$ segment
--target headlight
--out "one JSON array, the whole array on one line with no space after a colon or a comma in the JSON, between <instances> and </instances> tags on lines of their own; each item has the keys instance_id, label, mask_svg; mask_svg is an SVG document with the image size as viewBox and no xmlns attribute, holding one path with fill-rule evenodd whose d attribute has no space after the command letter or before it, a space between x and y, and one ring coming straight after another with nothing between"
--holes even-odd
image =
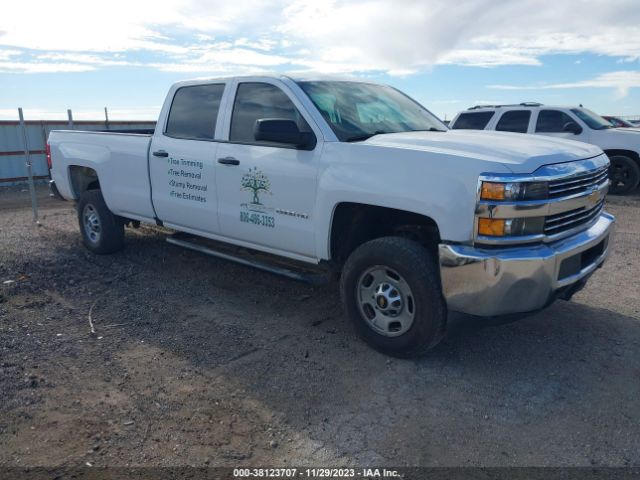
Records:
<instances>
[{"instance_id":1,"label":"headlight","mask_svg":"<svg viewBox=\"0 0 640 480\"><path fill-rule=\"evenodd\" d=\"M545 220L545 217L527 217L523 218L505 219L478 218L478 235L496 237L536 235L543 233Z\"/></svg>"},{"instance_id":2,"label":"headlight","mask_svg":"<svg viewBox=\"0 0 640 480\"><path fill-rule=\"evenodd\" d=\"M483 181L481 185L481 190L480 197L482 200L497 201L511 201L534 200L543 200L548 198L548 186L546 182L507 182L509 183Z\"/></svg>"}]
</instances>

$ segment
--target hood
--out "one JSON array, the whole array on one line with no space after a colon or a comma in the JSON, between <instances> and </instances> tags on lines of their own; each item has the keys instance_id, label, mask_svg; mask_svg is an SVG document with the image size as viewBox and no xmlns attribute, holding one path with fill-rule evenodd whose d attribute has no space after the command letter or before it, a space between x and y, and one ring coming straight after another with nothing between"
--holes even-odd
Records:
<instances>
[{"instance_id":1,"label":"hood","mask_svg":"<svg viewBox=\"0 0 640 480\"><path fill-rule=\"evenodd\" d=\"M618 128L610 129L610 131L622 132L627 133L640 133L640 127L627 127L623 128Z\"/></svg>"},{"instance_id":2,"label":"hood","mask_svg":"<svg viewBox=\"0 0 640 480\"><path fill-rule=\"evenodd\" d=\"M388 147L418 150L443 154L473 158L502 164L514 173L530 173L543 165L566 162L594 157L603 153L599 147L585 143L545 136L501 132L470 130L449 130L445 132L408 132L376 135L362 143Z\"/></svg>"}]
</instances>

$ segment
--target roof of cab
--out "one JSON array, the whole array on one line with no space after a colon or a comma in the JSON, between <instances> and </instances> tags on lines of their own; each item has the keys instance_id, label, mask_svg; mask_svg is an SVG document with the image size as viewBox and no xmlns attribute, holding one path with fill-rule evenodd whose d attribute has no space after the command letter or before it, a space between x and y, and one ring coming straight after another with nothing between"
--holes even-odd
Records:
<instances>
[{"instance_id":1,"label":"roof of cab","mask_svg":"<svg viewBox=\"0 0 640 480\"><path fill-rule=\"evenodd\" d=\"M288 79L295 82L314 81L330 81L353 82L378 84L380 82L375 82L365 79L347 76L339 76L308 72L310 73L298 74L266 73L262 73L239 75L215 77L204 77L182 80L172 84L177 87L196 84L235 80L262 78L282 79Z\"/></svg>"},{"instance_id":2,"label":"roof of cab","mask_svg":"<svg viewBox=\"0 0 640 480\"><path fill-rule=\"evenodd\" d=\"M580 104L579 106L573 105L546 105L541 103L535 102L523 102L518 104L511 104L489 105L476 105L468 108L462 113L467 112L489 110L491 111L501 109L515 109L538 108L557 108L564 109L583 108Z\"/></svg>"}]
</instances>

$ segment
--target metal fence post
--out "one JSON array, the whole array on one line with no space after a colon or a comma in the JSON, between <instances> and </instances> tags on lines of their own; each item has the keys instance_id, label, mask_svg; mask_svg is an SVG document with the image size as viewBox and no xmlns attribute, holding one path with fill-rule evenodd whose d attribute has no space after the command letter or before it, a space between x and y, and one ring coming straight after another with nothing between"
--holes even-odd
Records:
<instances>
[{"instance_id":1,"label":"metal fence post","mask_svg":"<svg viewBox=\"0 0 640 480\"><path fill-rule=\"evenodd\" d=\"M107 107L104 107L105 121L105 125L107 130L109 130L110 129L109 122L108 110Z\"/></svg>"},{"instance_id":2,"label":"metal fence post","mask_svg":"<svg viewBox=\"0 0 640 480\"><path fill-rule=\"evenodd\" d=\"M33 176L32 165L30 156L26 126L24 120L22 108L18 109L20 123L22 131L24 147L24 152L26 159L26 164L28 176L29 189L30 191L32 207L34 222L39 225L37 205L37 200Z\"/></svg>"},{"instance_id":3,"label":"metal fence post","mask_svg":"<svg viewBox=\"0 0 640 480\"><path fill-rule=\"evenodd\" d=\"M70 109L67 110L68 118L68 125L69 129L73 129L73 121L72 110Z\"/></svg>"}]
</instances>

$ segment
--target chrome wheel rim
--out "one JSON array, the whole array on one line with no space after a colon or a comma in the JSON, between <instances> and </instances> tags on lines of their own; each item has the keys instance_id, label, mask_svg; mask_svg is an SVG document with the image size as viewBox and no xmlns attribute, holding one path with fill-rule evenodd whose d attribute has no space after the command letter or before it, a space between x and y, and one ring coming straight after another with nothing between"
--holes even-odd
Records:
<instances>
[{"instance_id":1,"label":"chrome wheel rim","mask_svg":"<svg viewBox=\"0 0 640 480\"><path fill-rule=\"evenodd\" d=\"M83 212L83 221L85 232L87 237L91 243L98 243L100 239L101 235L101 227L100 218L96 210L92 205L89 204L84 207Z\"/></svg>"},{"instance_id":2,"label":"chrome wheel rim","mask_svg":"<svg viewBox=\"0 0 640 480\"><path fill-rule=\"evenodd\" d=\"M368 326L377 333L389 337L394 337L404 334L412 326L415 315L415 301L410 286L398 272L386 266L377 265L368 269L360 276L357 286L357 298L360 311Z\"/></svg>"}]
</instances>

